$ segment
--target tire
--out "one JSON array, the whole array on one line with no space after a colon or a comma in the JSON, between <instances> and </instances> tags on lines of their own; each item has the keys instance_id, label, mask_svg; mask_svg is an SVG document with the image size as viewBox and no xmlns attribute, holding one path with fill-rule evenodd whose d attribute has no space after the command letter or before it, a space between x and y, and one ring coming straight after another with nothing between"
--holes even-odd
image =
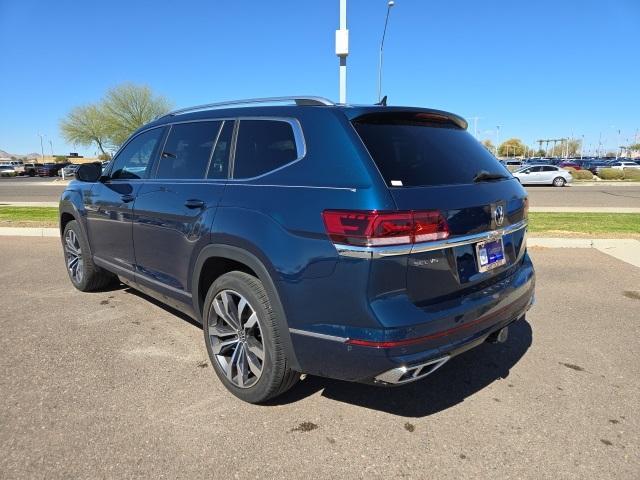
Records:
<instances>
[{"instance_id":1,"label":"tire","mask_svg":"<svg viewBox=\"0 0 640 480\"><path fill-rule=\"evenodd\" d=\"M207 349L212 366L219 379L230 392L243 401L250 403L262 403L279 395L290 389L299 380L299 373L290 369L284 348L280 338L283 333L279 330L270 300L261 281L252 275L238 271L233 271L218 277L211 286L205 299L203 310L203 330Z\"/></svg>"},{"instance_id":2,"label":"tire","mask_svg":"<svg viewBox=\"0 0 640 480\"><path fill-rule=\"evenodd\" d=\"M65 264L70 279L75 288L81 291L86 292L98 290L106 286L115 281L116 277L115 275L95 265L89 253L89 248L88 243L76 220L72 220L67 223L64 230L62 239L63 245Z\"/></svg>"},{"instance_id":3,"label":"tire","mask_svg":"<svg viewBox=\"0 0 640 480\"><path fill-rule=\"evenodd\" d=\"M555 187L562 187L565 185L566 181L564 178L560 177L555 177L552 183L552 185Z\"/></svg>"}]
</instances>

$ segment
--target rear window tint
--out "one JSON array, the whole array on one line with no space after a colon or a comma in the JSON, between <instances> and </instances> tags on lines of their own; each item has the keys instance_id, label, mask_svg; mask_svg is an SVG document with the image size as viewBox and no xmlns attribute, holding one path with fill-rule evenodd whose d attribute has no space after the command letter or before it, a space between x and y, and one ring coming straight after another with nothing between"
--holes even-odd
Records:
<instances>
[{"instance_id":1,"label":"rear window tint","mask_svg":"<svg viewBox=\"0 0 640 480\"><path fill-rule=\"evenodd\" d=\"M483 170L493 173L506 173L505 167L470 134L453 123L438 115L431 116L421 113L394 114L376 114L358 118L353 123L355 128L388 185L394 187L428 186L472 183L477 173Z\"/></svg>"},{"instance_id":2,"label":"rear window tint","mask_svg":"<svg viewBox=\"0 0 640 480\"><path fill-rule=\"evenodd\" d=\"M276 169L293 161L298 157L295 137L291 124L285 121L273 120L240 120L236 146L233 174L233 178L248 178L255 177Z\"/></svg>"}]
</instances>

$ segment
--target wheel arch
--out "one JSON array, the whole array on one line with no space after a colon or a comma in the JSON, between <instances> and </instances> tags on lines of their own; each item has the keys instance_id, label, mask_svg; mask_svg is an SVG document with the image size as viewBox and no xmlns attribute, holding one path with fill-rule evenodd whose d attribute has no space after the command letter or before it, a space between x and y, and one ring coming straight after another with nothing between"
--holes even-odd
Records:
<instances>
[{"instance_id":1,"label":"wheel arch","mask_svg":"<svg viewBox=\"0 0 640 480\"><path fill-rule=\"evenodd\" d=\"M293 348L287 318L277 288L267 267L257 256L245 249L236 246L221 244L209 244L201 250L195 263L192 275L191 289L193 306L198 321L203 322L204 316L203 306L207 291L215 279L228 271L237 270L246 272L256 277L262 282L269 297L274 312L282 342L292 369L299 370L299 365Z\"/></svg>"},{"instance_id":2,"label":"wheel arch","mask_svg":"<svg viewBox=\"0 0 640 480\"><path fill-rule=\"evenodd\" d=\"M89 254L91 254L92 250L90 243L88 234L86 230L86 226L82 216L79 210L68 194L61 199L59 207L59 222L60 236L63 241L64 230L66 226L70 221L75 220L78 224L87 242L89 249Z\"/></svg>"}]
</instances>

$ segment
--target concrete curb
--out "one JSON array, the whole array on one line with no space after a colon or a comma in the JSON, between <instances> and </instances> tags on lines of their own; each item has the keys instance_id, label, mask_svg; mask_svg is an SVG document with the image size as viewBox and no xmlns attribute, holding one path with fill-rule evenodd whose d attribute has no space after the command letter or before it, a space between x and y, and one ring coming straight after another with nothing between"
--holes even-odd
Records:
<instances>
[{"instance_id":1,"label":"concrete curb","mask_svg":"<svg viewBox=\"0 0 640 480\"><path fill-rule=\"evenodd\" d=\"M57 208L59 206L59 202L23 202L5 201L1 201L0 206L23 207L53 207Z\"/></svg>"},{"instance_id":2,"label":"concrete curb","mask_svg":"<svg viewBox=\"0 0 640 480\"><path fill-rule=\"evenodd\" d=\"M0 236L12 236L35 237L60 237L60 232L58 228L25 227L0 227Z\"/></svg>"}]
</instances>

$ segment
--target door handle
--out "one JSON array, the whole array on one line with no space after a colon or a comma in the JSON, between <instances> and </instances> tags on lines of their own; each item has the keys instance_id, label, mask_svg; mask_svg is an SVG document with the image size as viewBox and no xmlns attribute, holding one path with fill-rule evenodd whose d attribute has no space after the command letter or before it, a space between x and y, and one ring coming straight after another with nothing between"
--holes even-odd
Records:
<instances>
[{"instance_id":1,"label":"door handle","mask_svg":"<svg viewBox=\"0 0 640 480\"><path fill-rule=\"evenodd\" d=\"M205 202L201 200L195 199L190 199L186 201L185 200L184 206L190 209L203 208L205 207Z\"/></svg>"},{"instance_id":2,"label":"door handle","mask_svg":"<svg viewBox=\"0 0 640 480\"><path fill-rule=\"evenodd\" d=\"M125 194L121 196L121 198L122 202L127 203L128 203L134 200L135 198L135 196L130 194Z\"/></svg>"}]
</instances>

